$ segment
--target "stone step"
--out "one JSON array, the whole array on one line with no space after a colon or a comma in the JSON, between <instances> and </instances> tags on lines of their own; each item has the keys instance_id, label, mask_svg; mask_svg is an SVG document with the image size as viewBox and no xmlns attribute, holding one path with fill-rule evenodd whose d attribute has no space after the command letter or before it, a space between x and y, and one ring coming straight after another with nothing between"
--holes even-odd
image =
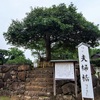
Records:
<instances>
[{"instance_id":1,"label":"stone step","mask_svg":"<svg viewBox=\"0 0 100 100\"><path fill-rule=\"evenodd\" d=\"M16 98L19 98L18 100L54 100L52 98L52 96L31 96L27 95L23 96L21 95L20 99L19 97L14 96L10 98L12 99L10 100L17 100Z\"/></svg>"},{"instance_id":2,"label":"stone step","mask_svg":"<svg viewBox=\"0 0 100 100\"><path fill-rule=\"evenodd\" d=\"M26 90L24 94L25 94L26 97L29 97L27 96L31 97L32 100L53 100L51 98L53 94L53 68L34 68L36 69L29 71L31 72L27 72L27 76L25 86L25 90Z\"/></svg>"},{"instance_id":3,"label":"stone step","mask_svg":"<svg viewBox=\"0 0 100 100\"><path fill-rule=\"evenodd\" d=\"M53 72L53 68L36 68L34 69L29 72L30 74L34 73L34 74L38 73L38 74L42 73L46 74L44 73L52 74Z\"/></svg>"},{"instance_id":4,"label":"stone step","mask_svg":"<svg viewBox=\"0 0 100 100\"><path fill-rule=\"evenodd\" d=\"M26 77L33 78L39 78L37 77L42 78L53 78L53 74L44 73L46 74L40 73L36 73L38 74L32 73L33 74L30 73L26 75L28 76Z\"/></svg>"},{"instance_id":5,"label":"stone step","mask_svg":"<svg viewBox=\"0 0 100 100\"><path fill-rule=\"evenodd\" d=\"M21 98L20 99L21 100L39 100L39 97L37 96L33 96L25 95ZM13 98L12 100L14 100ZM19 100L19 99L18 99L18 100Z\"/></svg>"},{"instance_id":6,"label":"stone step","mask_svg":"<svg viewBox=\"0 0 100 100\"><path fill-rule=\"evenodd\" d=\"M38 86L36 85L41 86L52 86L53 84L52 80L51 82L38 82L30 81L32 82L27 82L26 81L25 86Z\"/></svg>"},{"instance_id":7,"label":"stone step","mask_svg":"<svg viewBox=\"0 0 100 100\"><path fill-rule=\"evenodd\" d=\"M53 100L51 96L50 97L44 96L33 96L31 97L26 95L23 100Z\"/></svg>"},{"instance_id":8,"label":"stone step","mask_svg":"<svg viewBox=\"0 0 100 100\"><path fill-rule=\"evenodd\" d=\"M32 86L27 86L26 85L25 90L30 91L41 91L45 92L49 91L52 92L53 86L45 86L47 87L43 86L34 86L30 85Z\"/></svg>"},{"instance_id":9,"label":"stone step","mask_svg":"<svg viewBox=\"0 0 100 100\"><path fill-rule=\"evenodd\" d=\"M51 97L47 97L44 96L40 97L39 96L38 100L52 100Z\"/></svg>"},{"instance_id":10,"label":"stone step","mask_svg":"<svg viewBox=\"0 0 100 100\"><path fill-rule=\"evenodd\" d=\"M53 92L49 92L39 91L25 91L24 95L30 96L33 97L31 96L35 96L44 97L42 96L48 97L52 96Z\"/></svg>"},{"instance_id":11,"label":"stone step","mask_svg":"<svg viewBox=\"0 0 100 100\"><path fill-rule=\"evenodd\" d=\"M53 78L28 78L27 77L26 82L53 82Z\"/></svg>"}]
</instances>

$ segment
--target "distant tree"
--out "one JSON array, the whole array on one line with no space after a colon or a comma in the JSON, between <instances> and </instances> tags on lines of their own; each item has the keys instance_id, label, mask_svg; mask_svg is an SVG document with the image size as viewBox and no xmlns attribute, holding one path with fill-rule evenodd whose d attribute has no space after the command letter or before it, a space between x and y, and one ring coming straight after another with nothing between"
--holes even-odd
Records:
<instances>
[{"instance_id":1,"label":"distant tree","mask_svg":"<svg viewBox=\"0 0 100 100\"><path fill-rule=\"evenodd\" d=\"M27 15L22 21L14 20L12 22L8 29L8 31L4 33L4 36L8 43L12 44L16 46L21 46L25 48L28 48L32 50L35 49L37 52L38 50L46 54L46 60L50 60L51 58L51 54L61 47L64 50L66 50L66 48L70 50L75 51L75 46L77 46L80 42L84 42L89 44L93 47L97 45L98 45L98 37L100 37L100 32L97 25L95 25L92 23L86 20L81 13L77 13L77 10L75 6L71 3L67 8L65 4L61 4L57 6L55 5L49 8L39 7L33 9L33 7L31 10Z\"/></svg>"},{"instance_id":2,"label":"distant tree","mask_svg":"<svg viewBox=\"0 0 100 100\"><path fill-rule=\"evenodd\" d=\"M4 54L2 55L4 56L8 56L8 50L0 49L0 53Z\"/></svg>"},{"instance_id":3,"label":"distant tree","mask_svg":"<svg viewBox=\"0 0 100 100\"><path fill-rule=\"evenodd\" d=\"M0 54L1 52L4 56L4 63L9 64L32 64L32 61L30 59L26 59L26 58L23 51L18 49L19 48L14 47L12 48L11 48L8 50L4 50L0 49Z\"/></svg>"},{"instance_id":4,"label":"distant tree","mask_svg":"<svg viewBox=\"0 0 100 100\"><path fill-rule=\"evenodd\" d=\"M0 60L2 64L6 62L8 58L9 52L8 54L8 50L0 49Z\"/></svg>"},{"instance_id":5,"label":"distant tree","mask_svg":"<svg viewBox=\"0 0 100 100\"><path fill-rule=\"evenodd\" d=\"M21 56L25 57L23 53L24 52L15 47L11 48L9 50L9 59L15 59L17 57Z\"/></svg>"}]
</instances>

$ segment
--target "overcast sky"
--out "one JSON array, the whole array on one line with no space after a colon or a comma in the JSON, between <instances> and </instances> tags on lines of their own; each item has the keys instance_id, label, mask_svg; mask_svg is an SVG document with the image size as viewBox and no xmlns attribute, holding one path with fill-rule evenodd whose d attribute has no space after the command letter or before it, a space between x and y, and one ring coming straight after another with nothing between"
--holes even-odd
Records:
<instances>
[{"instance_id":1,"label":"overcast sky","mask_svg":"<svg viewBox=\"0 0 100 100\"><path fill-rule=\"evenodd\" d=\"M82 13L85 18L89 21L93 22L97 25L98 24L100 24L100 0L2 0L0 3L0 49L7 49L11 47L11 46L6 44L6 42L3 36L3 32L6 32L8 28L11 23L12 19L16 20L16 19L20 20L26 16L24 15L28 12L30 12L30 7L34 7L33 8L38 6L39 7L49 7L55 4L55 5L59 5L61 3L65 3L67 7L71 2L76 6L78 10L77 11ZM25 53L26 57L32 59L30 51L26 51Z\"/></svg>"}]
</instances>

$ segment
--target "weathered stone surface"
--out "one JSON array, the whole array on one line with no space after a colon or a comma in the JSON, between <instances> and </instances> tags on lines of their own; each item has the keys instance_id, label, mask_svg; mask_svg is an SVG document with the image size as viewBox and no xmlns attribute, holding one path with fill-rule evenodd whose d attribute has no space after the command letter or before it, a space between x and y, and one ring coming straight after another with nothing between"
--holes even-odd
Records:
<instances>
[{"instance_id":1,"label":"weathered stone surface","mask_svg":"<svg viewBox=\"0 0 100 100\"><path fill-rule=\"evenodd\" d=\"M2 72L1 68L4 66L0 65L0 74Z\"/></svg>"},{"instance_id":2,"label":"weathered stone surface","mask_svg":"<svg viewBox=\"0 0 100 100\"><path fill-rule=\"evenodd\" d=\"M100 100L100 86L99 86L95 88L94 89L94 100ZM82 100L82 95L83 94L79 93L77 98L75 99L78 100ZM83 100L92 100L90 99L86 99L86 98Z\"/></svg>"},{"instance_id":3,"label":"weathered stone surface","mask_svg":"<svg viewBox=\"0 0 100 100\"><path fill-rule=\"evenodd\" d=\"M11 81L12 78L10 72L6 72L8 73L5 73L4 77L4 81L8 81L10 79Z\"/></svg>"},{"instance_id":4,"label":"weathered stone surface","mask_svg":"<svg viewBox=\"0 0 100 100\"><path fill-rule=\"evenodd\" d=\"M11 75L12 79L12 81L15 81L16 83L17 79L17 75Z\"/></svg>"},{"instance_id":5,"label":"weathered stone surface","mask_svg":"<svg viewBox=\"0 0 100 100\"><path fill-rule=\"evenodd\" d=\"M0 79L0 82L3 82L3 79Z\"/></svg>"},{"instance_id":6,"label":"weathered stone surface","mask_svg":"<svg viewBox=\"0 0 100 100\"><path fill-rule=\"evenodd\" d=\"M17 96L11 96L11 99L9 100L19 100L21 99Z\"/></svg>"},{"instance_id":7,"label":"weathered stone surface","mask_svg":"<svg viewBox=\"0 0 100 100\"><path fill-rule=\"evenodd\" d=\"M61 88L62 87L57 87L57 91L56 89L57 94L62 94L63 92Z\"/></svg>"},{"instance_id":8,"label":"weathered stone surface","mask_svg":"<svg viewBox=\"0 0 100 100\"><path fill-rule=\"evenodd\" d=\"M93 87L96 87L98 82L98 78L94 75L92 75Z\"/></svg>"},{"instance_id":9,"label":"weathered stone surface","mask_svg":"<svg viewBox=\"0 0 100 100\"><path fill-rule=\"evenodd\" d=\"M18 67L18 71L23 71L30 70L30 66L28 65L21 65L19 66Z\"/></svg>"},{"instance_id":10,"label":"weathered stone surface","mask_svg":"<svg viewBox=\"0 0 100 100\"><path fill-rule=\"evenodd\" d=\"M2 66L1 71L3 73L5 73L9 71L11 67L7 66Z\"/></svg>"},{"instance_id":11,"label":"weathered stone surface","mask_svg":"<svg viewBox=\"0 0 100 100\"><path fill-rule=\"evenodd\" d=\"M98 78L98 83L100 86L100 75Z\"/></svg>"},{"instance_id":12,"label":"weathered stone surface","mask_svg":"<svg viewBox=\"0 0 100 100\"><path fill-rule=\"evenodd\" d=\"M60 94L56 96L55 100L75 100L75 98L71 95L66 95Z\"/></svg>"},{"instance_id":13,"label":"weathered stone surface","mask_svg":"<svg viewBox=\"0 0 100 100\"><path fill-rule=\"evenodd\" d=\"M55 99L56 100L63 100L63 96L60 94L56 96Z\"/></svg>"},{"instance_id":14,"label":"weathered stone surface","mask_svg":"<svg viewBox=\"0 0 100 100\"><path fill-rule=\"evenodd\" d=\"M22 93L23 91L21 90L25 90L25 86L24 83L13 82L15 83L11 84L10 88L15 91L16 90Z\"/></svg>"},{"instance_id":15,"label":"weathered stone surface","mask_svg":"<svg viewBox=\"0 0 100 100\"><path fill-rule=\"evenodd\" d=\"M66 80L64 80L60 81L62 80L57 80L56 83L57 83L57 87L60 87L67 83L69 82Z\"/></svg>"},{"instance_id":16,"label":"weathered stone surface","mask_svg":"<svg viewBox=\"0 0 100 100\"><path fill-rule=\"evenodd\" d=\"M95 96L94 100L100 100L100 86L97 86L94 90L94 98Z\"/></svg>"},{"instance_id":17,"label":"weathered stone surface","mask_svg":"<svg viewBox=\"0 0 100 100\"><path fill-rule=\"evenodd\" d=\"M80 92L76 98L76 100L82 100L82 94Z\"/></svg>"},{"instance_id":18,"label":"weathered stone surface","mask_svg":"<svg viewBox=\"0 0 100 100\"><path fill-rule=\"evenodd\" d=\"M11 66L11 69L15 71L18 71L18 65L15 65Z\"/></svg>"},{"instance_id":19,"label":"weathered stone surface","mask_svg":"<svg viewBox=\"0 0 100 100\"><path fill-rule=\"evenodd\" d=\"M16 90L19 88L18 83L19 82L13 82L15 83L11 84L10 88L15 91Z\"/></svg>"},{"instance_id":20,"label":"weathered stone surface","mask_svg":"<svg viewBox=\"0 0 100 100\"><path fill-rule=\"evenodd\" d=\"M64 95L63 98L65 100L73 100L75 99L71 96L73 95Z\"/></svg>"},{"instance_id":21,"label":"weathered stone surface","mask_svg":"<svg viewBox=\"0 0 100 100\"><path fill-rule=\"evenodd\" d=\"M4 86L4 82L0 82L0 88L3 88Z\"/></svg>"},{"instance_id":22,"label":"weathered stone surface","mask_svg":"<svg viewBox=\"0 0 100 100\"><path fill-rule=\"evenodd\" d=\"M11 75L15 75L17 73L13 70L11 71L10 72Z\"/></svg>"},{"instance_id":23,"label":"weathered stone surface","mask_svg":"<svg viewBox=\"0 0 100 100\"><path fill-rule=\"evenodd\" d=\"M0 79L0 88L3 88L4 87L4 83L2 79Z\"/></svg>"},{"instance_id":24,"label":"weathered stone surface","mask_svg":"<svg viewBox=\"0 0 100 100\"><path fill-rule=\"evenodd\" d=\"M26 78L26 82L30 82L30 78Z\"/></svg>"},{"instance_id":25,"label":"weathered stone surface","mask_svg":"<svg viewBox=\"0 0 100 100\"><path fill-rule=\"evenodd\" d=\"M0 89L0 96L10 96L10 92L11 91L7 90ZM1 100L1 99L0 98L0 100Z\"/></svg>"},{"instance_id":26,"label":"weathered stone surface","mask_svg":"<svg viewBox=\"0 0 100 100\"><path fill-rule=\"evenodd\" d=\"M3 75L4 74L0 73L0 79L3 78Z\"/></svg>"},{"instance_id":27,"label":"weathered stone surface","mask_svg":"<svg viewBox=\"0 0 100 100\"><path fill-rule=\"evenodd\" d=\"M30 100L31 98L31 96L25 96L24 99L26 100Z\"/></svg>"},{"instance_id":28,"label":"weathered stone surface","mask_svg":"<svg viewBox=\"0 0 100 100\"><path fill-rule=\"evenodd\" d=\"M75 94L75 84L73 83L68 83L62 86L63 95L64 94Z\"/></svg>"},{"instance_id":29,"label":"weathered stone surface","mask_svg":"<svg viewBox=\"0 0 100 100\"><path fill-rule=\"evenodd\" d=\"M18 79L24 81L26 80L26 72L19 72L18 75Z\"/></svg>"},{"instance_id":30,"label":"weathered stone surface","mask_svg":"<svg viewBox=\"0 0 100 100\"><path fill-rule=\"evenodd\" d=\"M2 65L0 69L2 69L0 73L0 95L7 95L11 96L11 100L79 100L83 99L81 97L81 93L79 93L81 91L78 91L78 97L75 99L75 86L74 81L72 84L70 81L62 80L56 82L56 92L57 94L54 98L53 95L53 68L36 68L32 70L29 69L31 68L27 65L26 64L24 68L24 65L19 65L15 66L15 65L12 66L10 65L11 68L8 67L2 68ZM93 84L95 88L94 91L95 96L95 100L100 100L100 87L97 87L97 78L93 76ZM84 100L88 100L90 99L86 99ZM29 67L26 67L27 66Z\"/></svg>"}]
</instances>

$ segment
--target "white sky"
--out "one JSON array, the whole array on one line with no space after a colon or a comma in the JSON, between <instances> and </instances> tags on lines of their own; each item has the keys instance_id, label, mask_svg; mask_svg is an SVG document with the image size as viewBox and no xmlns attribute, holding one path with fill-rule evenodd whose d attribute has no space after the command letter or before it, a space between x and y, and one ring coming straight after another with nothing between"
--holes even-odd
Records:
<instances>
[{"instance_id":1,"label":"white sky","mask_svg":"<svg viewBox=\"0 0 100 100\"><path fill-rule=\"evenodd\" d=\"M85 18L89 21L94 22L96 24L100 24L100 0L2 0L2 1L0 0L1 1L0 4L0 49L7 49L11 47L10 45L7 45L5 40L3 36L3 32L6 32L8 28L11 23L12 19L16 20L16 19L20 20L26 16L24 15L28 12L30 12L30 7L34 7L33 8L38 6L39 7L49 7L55 4L55 5L59 5L61 3L66 3L64 4L69 5L72 1L73 3L77 8L79 13L80 12L81 12ZM31 53L28 49L25 53L26 57L32 59L34 59L34 57L30 57Z\"/></svg>"}]
</instances>

